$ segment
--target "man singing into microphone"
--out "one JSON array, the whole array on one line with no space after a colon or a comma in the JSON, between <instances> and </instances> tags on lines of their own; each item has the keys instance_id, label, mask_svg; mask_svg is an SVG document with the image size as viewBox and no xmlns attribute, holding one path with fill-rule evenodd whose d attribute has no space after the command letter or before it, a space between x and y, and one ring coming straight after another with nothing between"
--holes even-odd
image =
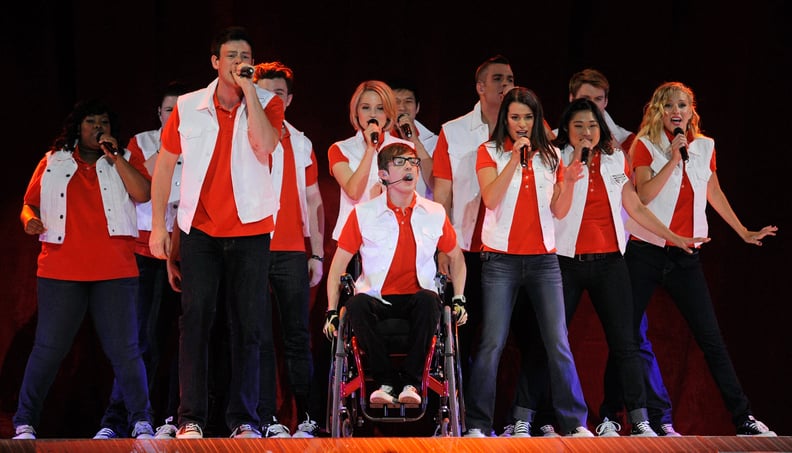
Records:
<instances>
[{"instance_id":1,"label":"man singing into microphone","mask_svg":"<svg viewBox=\"0 0 792 453\"><path fill-rule=\"evenodd\" d=\"M377 156L378 174L387 191L372 200L357 204L349 214L338 239L338 245L328 275L327 295L328 303L324 333L330 339L335 335L338 323L339 281L355 253L360 253L362 272L356 282L357 293L346 302L348 318L360 346L367 353L372 375L380 387L369 396L371 404L387 404L391 403L420 404L424 363L431 339L439 322L441 301L436 291L434 280L437 270L434 258L437 249L449 255L451 276L454 292L453 301L458 324L466 322L464 289L466 270L463 254L457 243L455 232L442 205L417 195L415 188L418 178L420 161L412 147L404 143L393 143L382 148ZM409 335L414 341L399 371L393 368L382 340L375 332L375 323L388 318L408 319L411 325ZM398 395L394 392L399 385L402 389Z\"/></svg>"}]
</instances>

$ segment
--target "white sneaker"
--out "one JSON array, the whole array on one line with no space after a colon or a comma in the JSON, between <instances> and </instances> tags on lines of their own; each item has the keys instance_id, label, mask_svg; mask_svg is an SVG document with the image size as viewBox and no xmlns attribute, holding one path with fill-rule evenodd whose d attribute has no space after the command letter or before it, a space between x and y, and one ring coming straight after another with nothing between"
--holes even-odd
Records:
<instances>
[{"instance_id":1,"label":"white sneaker","mask_svg":"<svg viewBox=\"0 0 792 453\"><path fill-rule=\"evenodd\" d=\"M36 433L34 428L30 425L20 425L15 428L15 435L12 439L19 440L36 440Z\"/></svg>"},{"instance_id":2,"label":"white sneaker","mask_svg":"<svg viewBox=\"0 0 792 453\"><path fill-rule=\"evenodd\" d=\"M250 424L240 424L231 433L230 437L236 439L259 439L263 436L261 434L254 426Z\"/></svg>"},{"instance_id":3,"label":"white sneaker","mask_svg":"<svg viewBox=\"0 0 792 453\"><path fill-rule=\"evenodd\" d=\"M373 392L370 396L370 404L392 404L396 402L396 398L394 398L393 393L393 387L389 385L381 385L379 389Z\"/></svg>"},{"instance_id":4,"label":"white sneaker","mask_svg":"<svg viewBox=\"0 0 792 453\"><path fill-rule=\"evenodd\" d=\"M177 431L176 436L177 439L198 439L203 438L202 428L196 423L190 423L192 422L183 424Z\"/></svg>"},{"instance_id":5,"label":"white sneaker","mask_svg":"<svg viewBox=\"0 0 792 453\"><path fill-rule=\"evenodd\" d=\"M487 436L483 434L482 430L478 428L470 428L472 429L468 429L466 433L463 437L470 438L486 438Z\"/></svg>"},{"instance_id":6,"label":"white sneaker","mask_svg":"<svg viewBox=\"0 0 792 453\"><path fill-rule=\"evenodd\" d=\"M572 431L568 433L567 437L595 437L593 433L583 426L579 426Z\"/></svg>"},{"instance_id":7,"label":"white sneaker","mask_svg":"<svg viewBox=\"0 0 792 453\"><path fill-rule=\"evenodd\" d=\"M263 437L268 438L291 438L289 429L285 426L279 423L276 418L273 417L272 421L267 425L262 426Z\"/></svg>"},{"instance_id":8,"label":"white sneaker","mask_svg":"<svg viewBox=\"0 0 792 453\"><path fill-rule=\"evenodd\" d=\"M658 437L657 433L652 429L648 421L641 421L633 424L631 432L631 437Z\"/></svg>"},{"instance_id":9,"label":"white sneaker","mask_svg":"<svg viewBox=\"0 0 792 453\"><path fill-rule=\"evenodd\" d=\"M621 430L621 426L619 423L610 421L606 416L601 423L597 427L595 431L599 437L619 437L619 431Z\"/></svg>"},{"instance_id":10,"label":"white sneaker","mask_svg":"<svg viewBox=\"0 0 792 453\"><path fill-rule=\"evenodd\" d=\"M166 418L165 423L157 428L155 435L155 439L172 439L176 437L176 433L178 429L175 425L172 424L173 416L169 416L171 417Z\"/></svg>"},{"instance_id":11,"label":"white sneaker","mask_svg":"<svg viewBox=\"0 0 792 453\"><path fill-rule=\"evenodd\" d=\"M672 437L683 437L680 433L676 431L671 423L666 424L662 424L659 426L659 430L654 430L659 436Z\"/></svg>"},{"instance_id":12,"label":"white sneaker","mask_svg":"<svg viewBox=\"0 0 792 453\"><path fill-rule=\"evenodd\" d=\"M135 423L134 428L131 434L131 437L139 440L146 439L153 439L155 434L151 423L145 420L142 420Z\"/></svg>"},{"instance_id":13,"label":"white sneaker","mask_svg":"<svg viewBox=\"0 0 792 453\"><path fill-rule=\"evenodd\" d=\"M305 421L299 424L295 433L292 437L295 438L314 438L317 433L319 428L317 423L309 418L311 417L306 414L307 417Z\"/></svg>"},{"instance_id":14,"label":"white sneaker","mask_svg":"<svg viewBox=\"0 0 792 453\"><path fill-rule=\"evenodd\" d=\"M398 397L398 402L404 404L421 404L421 397L417 390L414 386L410 385L405 385L402 391Z\"/></svg>"}]
</instances>

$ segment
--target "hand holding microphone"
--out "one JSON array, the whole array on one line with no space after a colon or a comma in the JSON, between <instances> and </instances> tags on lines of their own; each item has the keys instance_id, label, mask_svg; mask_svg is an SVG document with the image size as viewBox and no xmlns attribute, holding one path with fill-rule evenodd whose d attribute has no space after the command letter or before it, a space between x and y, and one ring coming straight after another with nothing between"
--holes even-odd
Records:
<instances>
[{"instance_id":1,"label":"hand holding microphone","mask_svg":"<svg viewBox=\"0 0 792 453\"><path fill-rule=\"evenodd\" d=\"M679 149L680 154L683 161L686 162L688 161L689 157L686 146L681 146ZM682 128L678 127L674 129L673 133L675 136L678 135L682 135L684 136L685 134Z\"/></svg>"},{"instance_id":2,"label":"hand holding microphone","mask_svg":"<svg viewBox=\"0 0 792 453\"><path fill-rule=\"evenodd\" d=\"M255 70L253 66L243 66L239 71L239 76L245 78L252 78L253 74L254 74Z\"/></svg>"},{"instance_id":3,"label":"hand holding microphone","mask_svg":"<svg viewBox=\"0 0 792 453\"><path fill-rule=\"evenodd\" d=\"M370 135L371 142L376 146L379 142L379 132L377 131L372 131ZM374 118L370 118L367 123L368 125L372 125L379 126L379 125L378 121Z\"/></svg>"},{"instance_id":4,"label":"hand holding microphone","mask_svg":"<svg viewBox=\"0 0 792 453\"><path fill-rule=\"evenodd\" d=\"M404 138L408 139L412 138L413 134L411 126L409 120L409 114L405 113L401 113L397 118L397 123L401 122L402 117L407 117L407 120L399 125L399 127L401 134Z\"/></svg>"},{"instance_id":5,"label":"hand holding microphone","mask_svg":"<svg viewBox=\"0 0 792 453\"><path fill-rule=\"evenodd\" d=\"M116 156L120 154L120 152L111 141L100 141L101 137L104 135L103 131L99 131L96 136L96 140L100 147L107 152Z\"/></svg>"},{"instance_id":6,"label":"hand holding microphone","mask_svg":"<svg viewBox=\"0 0 792 453\"><path fill-rule=\"evenodd\" d=\"M529 143L520 147L520 163L523 168L527 167L530 154L531 150L530 145L530 141ZM527 137L527 134L524 132L518 132L519 137Z\"/></svg>"}]
</instances>

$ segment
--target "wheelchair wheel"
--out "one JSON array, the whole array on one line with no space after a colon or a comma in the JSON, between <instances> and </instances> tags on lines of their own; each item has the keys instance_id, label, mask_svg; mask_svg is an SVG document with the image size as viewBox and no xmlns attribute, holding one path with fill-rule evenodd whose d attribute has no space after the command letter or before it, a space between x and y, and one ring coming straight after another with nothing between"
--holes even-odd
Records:
<instances>
[{"instance_id":1,"label":"wheelchair wheel","mask_svg":"<svg viewBox=\"0 0 792 453\"><path fill-rule=\"evenodd\" d=\"M445 333L444 352L444 366L448 389L448 406L450 414L448 418L444 418L441 422L441 432L443 436L460 437L462 432L460 401L462 397L460 389L458 389L458 382L461 383L461 379L458 381L459 372L456 357L456 351L455 332L456 324L453 316L451 307L445 305L443 313L443 328Z\"/></svg>"},{"instance_id":2,"label":"wheelchair wheel","mask_svg":"<svg viewBox=\"0 0 792 453\"><path fill-rule=\"evenodd\" d=\"M347 378L348 368L346 341L348 328L345 321L346 310L342 308L339 314L339 322L338 333L333 342L333 357L331 363L330 388L328 395L329 404L328 409L329 430L333 438L352 436L356 414L355 408L347 405L348 400L342 396L342 388Z\"/></svg>"}]
</instances>

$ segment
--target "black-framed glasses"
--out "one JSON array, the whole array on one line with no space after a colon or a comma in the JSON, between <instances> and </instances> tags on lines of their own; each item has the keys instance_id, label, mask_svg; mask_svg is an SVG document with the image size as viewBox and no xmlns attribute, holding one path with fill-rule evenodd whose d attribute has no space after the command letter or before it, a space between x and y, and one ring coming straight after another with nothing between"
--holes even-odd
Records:
<instances>
[{"instance_id":1,"label":"black-framed glasses","mask_svg":"<svg viewBox=\"0 0 792 453\"><path fill-rule=\"evenodd\" d=\"M421 159L416 157L404 157L398 156L392 158L392 163L396 166L400 167L405 165L405 163L409 161L414 167L420 165Z\"/></svg>"}]
</instances>

